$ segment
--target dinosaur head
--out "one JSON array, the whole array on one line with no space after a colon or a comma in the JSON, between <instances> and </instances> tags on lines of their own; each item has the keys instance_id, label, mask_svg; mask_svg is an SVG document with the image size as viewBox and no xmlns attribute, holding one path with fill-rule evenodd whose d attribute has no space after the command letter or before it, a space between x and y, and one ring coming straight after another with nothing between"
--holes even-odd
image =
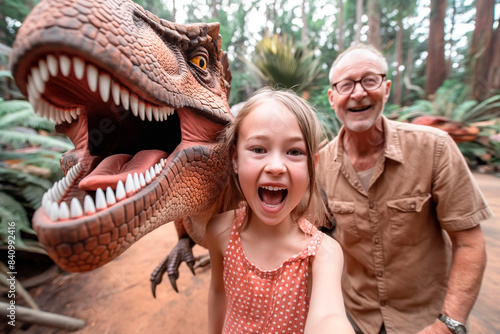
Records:
<instances>
[{"instance_id":1,"label":"dinosaur head","mask_svg":"<svg viewBox=\"0 0 500 334\"><path fill-rule=\"evenodd\" d=\"M182 25L162 20L129 0L111 1L44 0L34 8L22 24L13 47L12 72L17 85L33 105L35 112L55 122L57 131L68 136L76 148L63 154L61 167L66 176L44 195L42 206L34 216L33 225L52 258L63 268L70 271L86 271L103 264L119 254L141 236L164 223L192 213L199 213L213 205L225 183L225 157L215 144L219 132L231 119L226 95L229 91L230 75L221 64L222 54L218 23Z\"/></svg>"}]
</instances>

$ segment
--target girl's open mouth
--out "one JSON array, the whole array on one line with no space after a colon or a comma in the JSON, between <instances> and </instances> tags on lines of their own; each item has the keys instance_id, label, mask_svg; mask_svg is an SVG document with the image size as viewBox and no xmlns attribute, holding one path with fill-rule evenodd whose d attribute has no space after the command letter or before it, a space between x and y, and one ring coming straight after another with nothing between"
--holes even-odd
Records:
<instances>
[{"instance_id":1,"label":"girl's open mouth","mask_svg":"<svg viewBox=\"0 0 500 334\"><path fill-rule=\"evenodd\" d=\"M283 187L267 186L263 186L259 188L259 196L263 204L271 208L275 208L279 206L285 199L287 195L288 191L287 189Z\"/></svg>"}]
</instances>

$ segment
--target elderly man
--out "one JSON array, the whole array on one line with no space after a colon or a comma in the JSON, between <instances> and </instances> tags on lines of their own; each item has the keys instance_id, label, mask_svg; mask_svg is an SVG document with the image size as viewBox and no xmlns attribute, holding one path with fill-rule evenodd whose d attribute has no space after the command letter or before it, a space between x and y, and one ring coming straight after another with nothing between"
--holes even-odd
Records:
<instances>
[{"instance_id":1,"label":"elderly man","mask_svg":"<svg viewBox=\"0 0 500 334\"><path fill-rule=\"evenodd\" d=\"M371 46L356 45L343 52L333 63L330 74L329 102L343 125L338 136L321 151L318 174L328 200L328 206L336 221L334 236L344 250L345 264L342 280L346 308L357 333L466 333L465 324L478 294L486 262L485 243L479 223L492 215L459 149L447 133L431 127L408 124L388 120L382 113L390 94L391 81L387 79L388 64L381 53Z\"/></svg>"}]
</instances>

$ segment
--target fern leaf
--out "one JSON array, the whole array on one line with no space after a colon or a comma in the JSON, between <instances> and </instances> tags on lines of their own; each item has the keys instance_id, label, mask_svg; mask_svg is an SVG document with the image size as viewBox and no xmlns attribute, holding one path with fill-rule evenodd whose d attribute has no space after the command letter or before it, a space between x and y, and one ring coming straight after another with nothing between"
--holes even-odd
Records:
<instances>
[{"instance_id":1,"label":"fern leaf","mask_svg":"<svg viewBox=\"0 0 500 334\"><path fill-rule=\"evenodd\" d=\"M0 130L0 141L8 142L15 146L19 147L24 144L28 143L32 145L39 145L46 148L55 148L59 150L66 151L74 148L73 144L64 141L57 137L51 137L41 136L37 134L31 134L23 133L19 131L11 130Z\"/></svg>"}]
</instances>

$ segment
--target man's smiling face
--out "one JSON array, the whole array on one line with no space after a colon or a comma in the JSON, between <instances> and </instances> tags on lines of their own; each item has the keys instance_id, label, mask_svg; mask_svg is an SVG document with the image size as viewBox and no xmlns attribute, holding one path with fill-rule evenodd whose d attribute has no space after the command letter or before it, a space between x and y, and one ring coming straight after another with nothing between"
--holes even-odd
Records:
<instances>
[{"instance_id":1,"label":"man's smiling face","mask_svg":"<svg viewBox=\"0 0 500 334\"><path fill-rule=\"evenodd\" d=\"M362 87L360 83L356 83L354 90L351 94L345 95L340 94L335 88L329 88L328 95L330 104L335 111L337 116L347 129L354 132L363 132L368 130L376 124L382 113L386 102L390 94L391 80L385 80L380 87L374 90L367 91ZM376 54L367 50L357 49L346 54L335 67L334 72L334 77L336 82L346 79L350 79L355 81L360 80L365 76L371 74L385 74L386 70L383 64L383 60Z\"/></svg>"}]
</instances>

